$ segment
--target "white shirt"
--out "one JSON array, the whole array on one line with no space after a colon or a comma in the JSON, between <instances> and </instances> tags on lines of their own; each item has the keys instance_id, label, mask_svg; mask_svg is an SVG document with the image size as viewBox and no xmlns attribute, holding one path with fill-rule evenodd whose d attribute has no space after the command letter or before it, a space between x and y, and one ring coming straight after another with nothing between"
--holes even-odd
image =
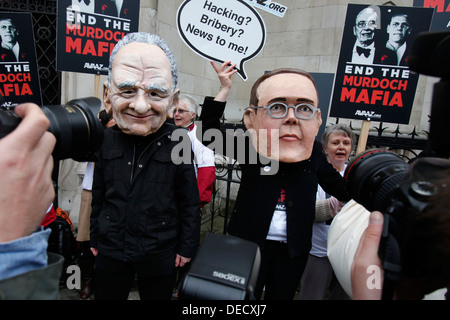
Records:
<instances>
[{"instance_id":1,"label":"white shirt","mask_svg":"<svg viewBox=\"0 0 450 320\"><path fill-rule=\"evenodd\" d=\"M313 225L312 242L312 246L309 254L319 257L327 257L327 241L328 233L330 225L327 224L325 220L320 222L314 222ZM318 189L316 196L316 200L322 200L326 199L326 194L319 184ZM346 165L345 164L344 170L340 172L341 176L344 174Z\"/></svg>"},{"instance_id":2,"label":"white shirt","mask_svg":"<svg viewBox=\"0 0 450 320\"><path fill-rule=\"evenodd\" d=\"M72 0L72 4L71 9L75 11L77 11L85 13L94 13L94 7L95 1L90 1L89 5L86 5L84 1L74 0Z\"/></svg>"},{"instance_id":3,"label":"white shirt","mask_svg":"<svg viewBox=\"0 0 450 320\"><path fill-rule=\"evenodd\" d=\"M19 61L19 57L20 47L18 42L13 46L12 50L16 58L16 61Z\"/></svg>"},{"instance_id":4,"label":"white shirt","mask_svg":"<svg viewBox=\"0 0 450 320\"><path fill-rule=\"evenodd\" d=\"M197 139L196 134L197 127L195 124L194 127L188 134L191 140L192 148L195 157L194 162L195 171L197 176L197 168L208 167L215 167L215 161L214 152L210 149L204 145Z\"/></svg>"},{"instance_id":5,"label":"white shirt","mask_svg":"<svg viewBox=\"0 0 450 320\"><path fill-rule=\"evenodd\" d=\"M280 194L280 197L276 206L274 212L266 239L270 240L281 241L287 241L287 230L286 213L285 196L285 192L283 189Z\"/></svg>"},{"instance_id":6,"label":"white shirt","mask_svg":"<svg viewBox=\"0 0 450 320\"><path fill-rule=\"evenodd\" d=\"M354 44L351 63L366 64L373 64L375 53L375 46L373 42L370 46L363 48L370 49L370 53L368 57L367 56L366 58L364 54L359 55L357 51L357 46L364 47L360 45L358 41Z\"/></svg>"},{"instance_id":7,"label":"white shirt","mask_svg":"<svg viewBox=\"0 0 450 320\"><path fill-rule=\"evenodd\" d=\"M94 167L94 162L88 162L86 166L86 167L82 183L82 189L89 190L89 191L92 190L93 179Z\"/></svg>"},{"instance_id":8,"label":"white shirt","mask_svg":"<svg viewBox=\"0 0 450 320\"><path fill-rule=\"evenodd\" d=\"M120 17L120 14L123 3L123 0L116 0L115 2L117 10L117 17Z\"/></svg>"}]
</instances>

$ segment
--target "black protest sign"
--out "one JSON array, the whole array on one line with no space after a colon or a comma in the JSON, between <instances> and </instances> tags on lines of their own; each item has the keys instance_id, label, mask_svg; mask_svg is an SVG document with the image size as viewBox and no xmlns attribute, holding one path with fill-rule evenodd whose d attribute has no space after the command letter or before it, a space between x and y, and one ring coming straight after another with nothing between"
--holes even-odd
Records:
<instances>
[{"instance_id":1,"label":"black protest sign","mask_svg":"<svg viewBox=\"0 0 450 320\"><path fill-rule=\"evenodd\" d=\"M415 7L430 8L434 8L434 13L430 29L430 31L450 30L450 0L414 0L413 4Z\"/></svg>"},{"instance_id":2,"label":"black protest sign","mask_svg":"<svg viewBox=\"0 0 450 320\"><path fill-rule=\"evenodd\" d=\"M321 137L327 124L327 119L331 97L333 85L334 77L335 75L331 73L315 73L311 73L315 81L319 96L319 108L321 112L322 124L320 128L316 137L316 141L321 141Z\"/></svg>"},{"instance_id":3,"label":"black protest sign","mask_svg":"<svg viewBox=\"0 0 450 320\"><path fill-rule=\"evenodd\" d=\"M93 1L87 0L59 0L57 11L57 70L64 71L98 74L107 74L110 54L116 43L127 34L138 31L139 19L139 12L140 0L125 0L121 1L109 0L97 0Z\"/></svg>"},{"instance_id":4,"label":"black protest sign","mask_svg":"<svg viewBox=\"0 0 450 320\"><path fill-rule=\"evenodd\" d=\"M330 116L334 117L404 124L408 124L411 113L418 81L418 74L411 72L408 66L408 54L415 36L419 33L429 30L433 10L426 8L357 5L348 5L337 71L335 81Z\"/></svg>"},{"instance_id":5,"label":"black protest sign","mask_svg":"<svg viewBox=\"0 0 450 320\"><path fill-rule=\"evenodd\" d=\"M42 101L37 63L33 28L32 23L32 17L30 13L14 13L10 12L6 13L1 12L0 15L0 36L1 40L0 49L0 94L2 97L2 107L7 109L12 108L21 103L32 102L41 105Z\"/></svg>"}]
</instances>

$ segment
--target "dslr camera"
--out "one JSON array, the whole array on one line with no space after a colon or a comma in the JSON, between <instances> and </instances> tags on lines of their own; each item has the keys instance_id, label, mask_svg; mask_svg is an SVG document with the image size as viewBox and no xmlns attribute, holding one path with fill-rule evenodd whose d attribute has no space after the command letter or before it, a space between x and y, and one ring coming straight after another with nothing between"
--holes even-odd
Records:
<instances>
[{"instance_id":1,"label":"dslr camera","mask_svg":"<svg viewBox=\"0 0 450 320\"><path fill-rule=\"evenodd\" d=\"M444 122L450 120L450 108L447 103L450 99L450 64L448 58L450 54L450 32L443 32L421 33L415 40L409 58L409 65L411 70L418 73L434 76L441 77L441 81L435 84L433 92L428 148L418 157L408 164L399 156L389 151L378 149L366 151L356 156L347 166L344 176L348 190L353 199L370 211L381 211L384 215L384 223L379 250L379 254L385 274L383 290L383 299L391 299L394 286L402 274L409 277L433 277L429 270L425 270L410 260L415 248L408 246L412 230L423 227L416 223L418 217L423 214L433 205L432 198L444 188L448 188L442 181L443 175L450 167L450 128Z\"/></svg>"},{"instance_id":2,"label":"dslr camera","mask_svg":"<svg viewBox=\"0 0 450 320\"><path fill-rule=\"evenodd\" d=\"M57 141L52 154L55 160L61 160L71 158L78 162L89 161L95 161L95 153L99 148L103 142L103 136L104 130L97 116L101 106L101 100L95 97L86 97L88 98L75 99L70 101L64 105L42 106L41 109L50 121L49 131L55 136ZM2 138L11 132L17 127L21 120L12 110L0 109L0 138Z\"/></svg>"}]
</instances>

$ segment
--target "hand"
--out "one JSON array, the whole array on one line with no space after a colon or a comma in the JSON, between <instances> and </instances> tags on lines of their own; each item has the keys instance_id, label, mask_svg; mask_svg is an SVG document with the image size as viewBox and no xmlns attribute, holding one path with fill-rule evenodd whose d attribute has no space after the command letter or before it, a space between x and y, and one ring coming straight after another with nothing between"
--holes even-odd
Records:
<instances>
[{"instance_id":1,"label":"hand","mask_svg":"<svg viewBox=\"0 0 450 320\"><path fill-rule=\"evenodd\" d=\"M56 142L55 137L47 130L50 124L47 118L37 105L31 103L19 104L15 109L16 114L23 119L15 130L0 140L0 175L1 179L0 190L0 242L6 242L30 235L38 228L44 217L48 208L54 199L55 193L52 179L53 163L52 152Z\"/></svg>"},{"instance_id":2,"label":"hand","mask_svg":"<svg viewBox=\"0 0 450 320\"><path fill-rule=\"evenodd\" d=\"M369 220L369 224L362 236L355 254L353 263L351 269L351 279L353 299L356 300L381 300L383 278L384 274L381 265L381 260L378 255L379 244L383 227L383 216L380 212L376 211L371 213ZM368 283L368 279L372 276L375 269L380 272L380 288L369 288Z\"/></svg>"},{"instance_id":3,"label":"hand","mask_svg":"<svg viewBox=\"0 0 450 320\"><path fill-rule=\"evenodd\" d=\"M218 75L219 80L221 84L221 88L218 94L216 95L215 100L224 102L227 98L232 86L232 77L237 71L236 67L236 63L232 64L231 65L231 61L226 61L218 67L213 61L209 61Z\"/></svg>"},{"instance_id":4,"label":"hand","mask_svg":"<svg viewBox=\"0 0 450 320\"><path fill-rule=\"evenodd\" d=\"M190 263L191 258L186 258L178 254L176 256L175 267L181 267L185 266L189 261Z\"/></svg>"},{"instance_id":5,"label":"hand","mask_svg":"<svg viewBox=\"0 0 450 320\"><path fill-rule=\"evenodd\" d=\"M91 247L90 249L92 253L95 257L98 255L98 249L96 248Z\"/></svg>"},{"instance_id":6,"label":"hand","mask_svg":"<svg viewBox=\"0 0 450 320\"><path fill-rule=\"evenodd\" d=\"M334 197L330 197L329 199L329 203L332 216L335 217L339 212L342 209L343 205L339 200Z\"/></svg>"}]
</instances>

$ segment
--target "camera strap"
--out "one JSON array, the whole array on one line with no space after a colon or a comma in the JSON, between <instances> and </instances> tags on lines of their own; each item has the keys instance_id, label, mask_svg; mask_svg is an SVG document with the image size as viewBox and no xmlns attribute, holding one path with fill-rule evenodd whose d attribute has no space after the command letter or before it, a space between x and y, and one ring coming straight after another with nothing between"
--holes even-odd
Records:
<instances>
[{"instance_id":1,"label":"camera strap","mask_svg":"<svg viewBox=\"0 0 450 320\"><path fill-rule=\"evenodd\" d=\"M396 222L394 218L389 214L385 214L384 217L383 229L380 242L379 255L382 261L382 265L384 272L384 278L382 296L382 300L392 300L395 286L400 277L401 268L401 252L399 243L393 234L395 234Z\"/></svg>"}]
</instances>

